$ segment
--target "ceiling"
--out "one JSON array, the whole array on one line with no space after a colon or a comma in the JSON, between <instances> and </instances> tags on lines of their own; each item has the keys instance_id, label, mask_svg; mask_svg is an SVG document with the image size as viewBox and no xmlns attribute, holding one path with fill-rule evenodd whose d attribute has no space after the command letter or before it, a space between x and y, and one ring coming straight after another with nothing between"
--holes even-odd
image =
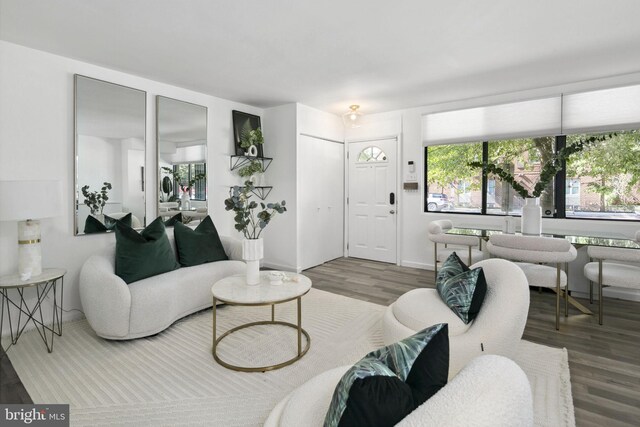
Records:
<instances>
[{"instance_id":1,"label":"ceiling","mask_svg":"<svg viewBox=\"0 0 640 427\"><path fill-rule=\"evenodd\" d=\"M389 1L379 0L329 0L317 1L285 0L133 0L88 1L83 0L0 0L0 39L263 108L295 101L334 113L344 112L351 103L361 104L364 114L556 85L640 71L640 27L637 23L640 7L638 0L538 0L534 1L420 0Z\"/></svg>"}]
</instances>

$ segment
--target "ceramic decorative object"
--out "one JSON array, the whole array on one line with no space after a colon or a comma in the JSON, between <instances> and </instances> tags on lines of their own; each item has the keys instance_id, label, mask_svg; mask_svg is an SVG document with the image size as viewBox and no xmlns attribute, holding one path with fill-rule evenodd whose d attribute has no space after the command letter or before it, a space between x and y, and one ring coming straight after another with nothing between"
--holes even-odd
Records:
<instances>
[{"instance_id":1,"label":"ceramic decorative object","mask_svg":"<svg viewBox=\"0 0 640 427\"><path fill-rule=\"evenodd\" d=\"M276 271L269 273L268 278L269 276L270 285L276 286L280 285L284 284L283 283L287 278L286 274L282 272Z\"/></svg>"},{"instance_id":2,"label":"ceramic decorative object","mask_svg":"<svg viewBox=\"0 0 640 427\"><path fill-rule=\"evenodd\" d=\"M259 271L260 265L260 261L263 257L263 241L262 237L257 239L243 239L242 243L243 259L247 266L247 270L246 279L247 285L256 285L260 283L260 276Z\"/></svg>"},{"instance_id":3,"label":"ceramic decorative object","mask_svg":"<svg viewBox=\"0 0 640 427\"><path fill-rule=\"evenodd\" d=\"M255 157L258 155L258 150L256 146L254 145L250 145L252 146L249 146L245 154L246 156Z\"/></svg>"},{"instance_id":4,"label":"ceramic decorative object","mask_svg":"<svg viewBox=\"0 0 640 427\"><path fill-rule=\"evenodd\" d=\"M539 198L527 198L522 210L521 225L521 230L523 235L541 235L541 226L542 210L539 204Z\"/></svg>"}]
</instances>

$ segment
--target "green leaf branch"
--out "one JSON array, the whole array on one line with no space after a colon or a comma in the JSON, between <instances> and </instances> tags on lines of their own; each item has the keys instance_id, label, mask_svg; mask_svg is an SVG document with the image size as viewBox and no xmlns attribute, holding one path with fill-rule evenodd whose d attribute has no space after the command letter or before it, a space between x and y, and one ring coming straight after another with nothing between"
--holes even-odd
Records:
<instances>
[{"instance_id":1,"label":"green leaf branch","mask_svg":"<svg viewBox=\"0 0 640 427\"><path fill-rule=\"evenodd\" d=\"M232 190L232 195L224 201L225 205L225 210L234 212L235 229L242 233L246 239L258 239L263 231L275 216L277 214L282 214L287 211L284 200L279 203L260 203L250 200L253 194L254 186L250 181L246 181L244 186L234 186ZM262 210L256 212L259 205Z\"/></svg>"},{"instance_id":2,"label":"green leaf branch","mask_svg":"<svg viewBox=\"0 0 640 427\"><path fill-rule=\"evenodd\" d=\"M102 214L104 207L109 199L108 194L108 190L112 190L112 184L108 182L104 182L102 187L101 187L100 191L95 191L89 192L90 185L86 185L81 188L82 193L85 198L84 204L88 206L92 215Z\"/></svg>"},{"instance_id":3,"label":"green leaf branch","mask_svg":"<svg viewBox=\"0 0 640 427\"><path fill-rule=\"evenodd\" d=\"M539 197L562 169L567 159L571 156L582 151L587 147L614 137L616 133L588 137L580 140L563 148L557 152L553 154L547 162L543 164L538 181L534 186L532 192L516 180L515 176L507 170L495 164L475 161L467 163L468 167L481 168L487 174L491 173L499 177L502 181L506 182L523 198L535 198Z\"/></svg>"}]
</instances>

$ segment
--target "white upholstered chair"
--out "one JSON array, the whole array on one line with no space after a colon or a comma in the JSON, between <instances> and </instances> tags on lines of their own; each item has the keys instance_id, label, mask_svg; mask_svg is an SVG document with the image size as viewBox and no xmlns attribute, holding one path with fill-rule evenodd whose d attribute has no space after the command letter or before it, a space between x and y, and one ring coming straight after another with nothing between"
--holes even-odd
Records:
<instances>
[{"instance_id":1,"label":"white upholstered chair","mask_svg":"<svg viewBox=\"0 0 640 427\"><path fill-rule=\"evenodd\" d=\"M435 277L437 277L438 267L438 263L443 263L453 252L457 252L459 258L468 265L481 261L484 257L482 251L475 248L480 246L480 239L473 236L469 236L446 234L447 230L453 228L453 223L449 220L437 220L429 223L428 228L428 239L434 243L434 269ZM439 249L438 244L445 245Z\"/></svg>"},{"instance_id":2,"label":"white upholstered chair","mask_svg":"<svg viewBox=\"0 0 640 427\"><path fill-rule=\"evenodd\" d=\"M530 384L524 372L516 363L504 357L492 355L485 355L474 359L454 378L433 396L397 424L398 427L449 426L472 425L476 427L513 426L533 426L533 401ZM343 366L325 372L311 379L286 396L272 411L265 423L264 427L318 427L322 426L336 386L350 366Z\"/></svg>"},{"instance_id":3,"label":"white upholstered chair","mask_svg":"<svg viewBox=\"0 0 640 427\"><path fill-rule=\"evenodd\" d=\"M584 273L590 282L590 302L593 302L593 282L598 283L599 303L599 324L603 325L603 287L617 287L635 289L640 289L640 249L635 249L613 248L609 247L589 246L587 249L591 262L587 263L584 268ZM636 232L636 241L640 243L640 230Z\"/></svg>"},{"instance_id":4,"label":"white upholstered chair","mask_svg":"<svg viewBox=\"0 0 640 427\"><path fill-rule=\"evenodd\" d=\"M516 264L522 269L526 276L530 286L550 288L556 291L556 316L555 329L559 330L560 295L564 289L565 303L565 316L568 316L568 263L576 258L577 252L571 243L565 239L545 237L501 234L491 236L486 248L492 256L518 261ZM544 264L549 263L555 264L555 268ZM564 265L565 271L561 270Z\"/></svg>"},{"instance_id":5,"label":"white upholstered chair","mask_svg":"<svg viewBox=\"0 0 640 427\"><path fill-rule=\"evenodd\" d=\"M529 307L529 290L527 280L521 269L512 262L500 259L490 259L474 264L470 268L482 267L487 283L487 292L477 317L467 325L443 302L436 289L428 288L414 289L402 295L386 309L382 322L383 342L387 345L401 340L427 327L440 323L449 323L450 363L449 378L453 377L473 358L483 354L495 354L512 357L523 334Z\"/></svg>"}]
</instances>

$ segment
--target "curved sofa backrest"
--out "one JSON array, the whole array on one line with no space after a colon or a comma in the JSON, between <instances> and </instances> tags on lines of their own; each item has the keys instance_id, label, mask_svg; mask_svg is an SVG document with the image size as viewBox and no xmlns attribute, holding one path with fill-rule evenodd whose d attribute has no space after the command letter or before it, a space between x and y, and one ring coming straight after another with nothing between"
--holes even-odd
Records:
<instances>
[{"instance_id":1,"label":"curved sofa backrest","mask_svg":"<svg viewBox=\"0 0 640 427\"><path fill-rule=\"evenodd\" d=\"M444 220L439 220L433 221L428 224L428 239L435 243L444 243L449 244L470 246L474 247L479 245L479 241L477 237L451 234L446 234L447 231L454 227L451 221L446 219Z\"/></svg>"},{"instance_id":2,"label":"curved sofa backrest","mask_svg":"<svg viewBox=\"0 0 640 427\"><path fill-rule=\"evenodd\" d=\"M511 261L496 258L484 260L472 265L471 269L482 267L487 284L487 292L479 313L474 321L473 329L484 324L488 327L498 328L502 327L510 329L515 327L514 318L518 318L524 327L528 313L530 293L528 281L521 268Z\"/></svg>"},{"instance_id":3,"label":"curved sofa backrest","mask_svg":"<svg viewBox=\"0 0 640 427\"><path fill-rule=\"evenodd\" d=\"M574 260L577 255L577 251L568 240L561 238L556 238L532 236L526 236L501 234L502 235L492 235L487 246L488 251L493 255L503 258L527 262L569 262Z\"/></svg>"}]
</instances>

